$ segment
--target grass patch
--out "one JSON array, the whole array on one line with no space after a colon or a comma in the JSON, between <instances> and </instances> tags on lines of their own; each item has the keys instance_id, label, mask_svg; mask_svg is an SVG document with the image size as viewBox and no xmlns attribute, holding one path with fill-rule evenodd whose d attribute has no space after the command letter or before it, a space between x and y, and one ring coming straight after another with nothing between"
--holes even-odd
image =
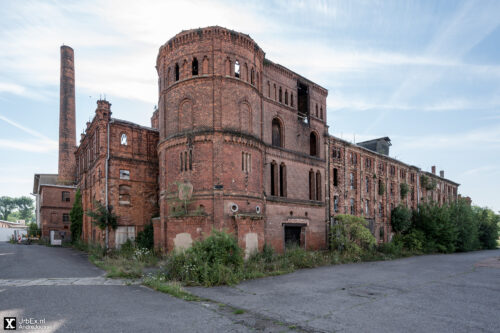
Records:
<instances>
[{"instance_id":1,"label":"grass patch","mask_svg":"<svg viewBox=\"0 0 500 333\"><path fill-rule=\"evenodd\" d=\"M143 283L144 285L149 287L153 289L187 301L200 301L200 298L184 290L180 282L174 281L167 281L164 276L158 275L154 276L150 275L144 278Z\"/></svg>"},{"instance_id":2,"label":"grass patch","mask_svg":"<svg viewBox=\"0 0 500 333\"><path fill-rule=\"evenodd\" d=\"M233 312L233 314L238 315L244 314L245 312L245 310L241 309L235 309Z\"/></svg>"}]
</instances>

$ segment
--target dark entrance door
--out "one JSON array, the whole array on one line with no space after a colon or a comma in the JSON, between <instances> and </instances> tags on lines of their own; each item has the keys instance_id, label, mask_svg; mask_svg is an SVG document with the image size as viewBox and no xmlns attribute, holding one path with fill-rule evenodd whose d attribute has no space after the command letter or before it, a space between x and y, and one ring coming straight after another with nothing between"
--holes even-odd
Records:
<instances>
[{"instance_id":1,"label":"dark entrance door","mask_svg":"<svg viewBox=\"0 0 500 333\"><path fill-rule=\"evenodd\" d=\"M300 239L301 237L301 227L299 226L285 226L285 247L291 247L295 246L300 247L301 245Z\"/></svg>"}]
</instances>

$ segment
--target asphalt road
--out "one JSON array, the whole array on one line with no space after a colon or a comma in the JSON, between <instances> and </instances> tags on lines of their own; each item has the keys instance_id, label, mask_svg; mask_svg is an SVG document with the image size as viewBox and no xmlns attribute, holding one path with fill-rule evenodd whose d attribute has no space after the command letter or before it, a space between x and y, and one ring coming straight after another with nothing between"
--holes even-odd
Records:
<instances>
[{"instance_id":1,"label":"asphalt road","mask_svg":"<svg viewBox=\"0 0 500 333\"><path fill-rule=\"evenodd\" d=\"M214 301L186 302L138 285L128 285L125 281L106 279L103 271L93 266L82 253L66 248L56 248L34 245L14 245L0 242L0 317L32 318L39 321L39 326L45 326L47 332L248 332L252 331L277 332L287 331L326 332L340 331L353 332L500 332L500 250L448 255L423 256L392 261L342 265L299 271L292 274L249 281L233 287L203 288L188 288L191 292ZM243 314L234 314L234 308L243 309Z\"/></svg>"},{"instance_id":2,"label":"asphalt road","mask_svg":"<svg viewBox=\"0 0 500 333\"><path fill-rule=\"evenodd\" d=\"M250 332L250 328L239 323L235 320L216 311L212 303L186 302L139 285L127 285L125 281L105 279L103 271L90 264L83 253L67 248L57 248L34 245L14 245L0 242L0 321L5 317L16 317L18 322L23 318L38 320L41 326L46 327L45 332Z\"/></svg>"},{"instance_id":3,"label":"asphalt road","mask_svg":"<svg viewBox=\"0 0 500 333\"><path fill-rule=\"evenodd\" d=\"M308 331L331 332L335 331L356 332L500 332L500 249L448 255L429 255L389 261L342 265L305 270L282 276L266 278L244 282L235 287L199 288L189 288L189 292L226 304L245 309L256 314L264 314L273 319Z\"/></svg>"}]
</instances>

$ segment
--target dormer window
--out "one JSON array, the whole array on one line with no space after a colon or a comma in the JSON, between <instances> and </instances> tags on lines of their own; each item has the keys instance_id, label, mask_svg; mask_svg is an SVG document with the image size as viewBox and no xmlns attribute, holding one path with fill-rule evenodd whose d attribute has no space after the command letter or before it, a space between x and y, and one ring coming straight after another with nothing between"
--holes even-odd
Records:
<instances>
[{"instance_id":1,"label":"dormer window","mask_svg":"<svg viewBox=\"0 0 500 333\"><path fill-rule=\"evenodd\" d=\"M124 133L122 133L121 136L121 145L125 145L126 147L127 143L127 135Z\"/></svg>"}]
</instances>

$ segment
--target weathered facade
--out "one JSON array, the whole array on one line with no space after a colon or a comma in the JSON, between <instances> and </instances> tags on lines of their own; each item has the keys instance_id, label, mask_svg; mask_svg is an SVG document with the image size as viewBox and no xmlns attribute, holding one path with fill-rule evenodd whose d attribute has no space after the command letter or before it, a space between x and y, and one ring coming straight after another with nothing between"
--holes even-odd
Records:
<instances>
[{"instance_id":1,"label":"weathered facade","mask_svg":"<svg viewBox=\"0 0 500 333\"><path fill-rule=\"evenodd\" d=\"M433 200L441 204L457 199L457 184L444 178L444 174L429 173L389 157L390 141L388 137L353 144L328 134L326 106L327 90L296 73L265 58L265 52L247 35L216 26L181 32L160 47L156 64L159 94L158 108L151 117L151 128L112 118L109 101L99 100L95 116L88 124L74 155L74 178L70 183L81 189L84 210L93 210L96 202L112 208L118 219L118 230L109 232L109 247L118 246L128 238L133 238L153 219L155 247L165 250L188 247L214 230L225 230L234 234L247 254L268 244L281 253L289 242L308 249L321 249L327 246L328 229L337 214L352 214L365 217L372 231L380 242L391 239L390 216L391 209L400 204L413 208L425 200ZM67 116L61 116L60 145L59 186L65 186L73 165L66 148L71 146L68 136L75 129L71 125L71 98L67 98L71 88L70 70L65 70L60 85L70 84L69 88L61 90L61 105L70 105L61 109ZM105 234L84 216L83 239L89 242L105 242ZM62 69L71 63L64 52Z\"/></svg>"},{"instance_id":2,"label":"weathered facade","mask_svg":"<svg viewBox=\"0 0 500 333\"><path fill-rule=\"evenodd\" d=\"M88 121L85 133L81 135L80 145L76 151L77 185L82 195L82 204L85 211L94 210L97 202L112 207L112 212L118 216L118 229L109 231L109 241L108 246L115 247L120 245L129 238L134 239L137 233L158 214L157 196L158 192L158 163L156 149L158 138L158 130L141 126L130 122L117 119L111 117L111 104L104 100L98 100L97 107L92 123ZM105 233L91 222L91 218L84 214L83 233L83 241L105 243Z\"/></svg>"}]
</instances>

